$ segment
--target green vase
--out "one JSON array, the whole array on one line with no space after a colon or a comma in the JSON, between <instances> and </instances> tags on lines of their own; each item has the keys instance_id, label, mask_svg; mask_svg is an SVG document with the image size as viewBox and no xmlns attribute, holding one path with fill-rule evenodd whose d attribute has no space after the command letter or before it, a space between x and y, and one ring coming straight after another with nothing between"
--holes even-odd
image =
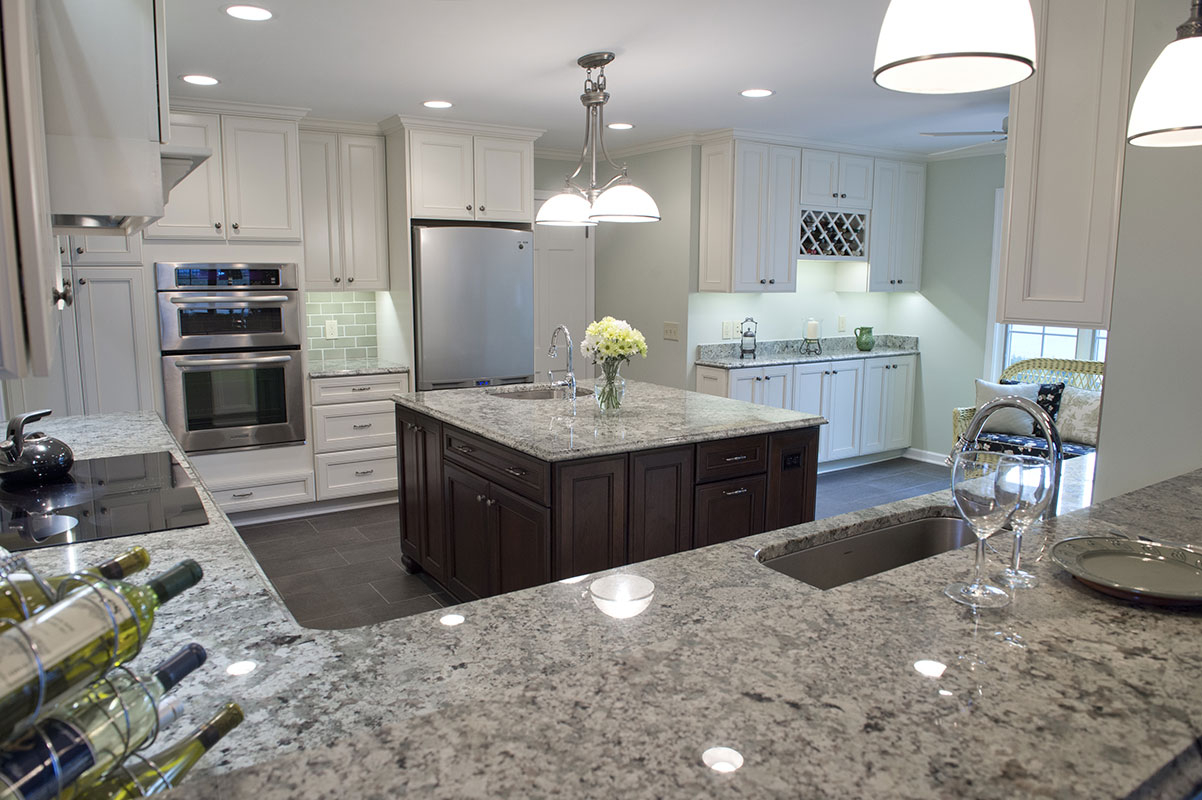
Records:
<instances>
[{"instance_id":1,"label":"green vase","mask_svg":"<svg viewBox=\"0 0 1202 800\"><path fill-rule=\"evenodd\" d=\"M873 329L870 327L859 327L854 329L857 348L862 351L871 351L875 345L875 339L873 335Z\"/></svg>"}]
</instances>

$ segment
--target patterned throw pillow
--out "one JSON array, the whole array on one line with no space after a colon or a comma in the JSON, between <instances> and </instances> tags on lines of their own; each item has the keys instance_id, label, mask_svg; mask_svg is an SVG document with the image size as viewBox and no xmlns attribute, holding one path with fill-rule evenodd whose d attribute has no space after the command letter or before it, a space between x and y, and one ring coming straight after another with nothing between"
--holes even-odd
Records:
<instances>
[{"instance_id":1,"label":"patterned throw pillow","mask_svg":"<svg viewBox=\"0 0 1202 800\"><path fill-rule=\"evenodd\" d=\"M1100 412L1101 392L1069 386L1064 391L1057 425L1064 440L1096 447L1100 420Z\"/></svg>"},{"instance_id":2,"label":"patterned throw pillow","mask_svg":"<svg viewBox=\"0 0 1202 800\"><path fill-rule=\"evenodd\" d=\"M1065 383L1044 383L1039 385L1036 401L1051 417L1056 422L1065 388ZM1043 432L1038 425L1033 423L1031 434L1037 436L1042 436ZM1003 385L1020 385L1019 381L1007 380L999 381Z\"/></svg>"}]
</instances>

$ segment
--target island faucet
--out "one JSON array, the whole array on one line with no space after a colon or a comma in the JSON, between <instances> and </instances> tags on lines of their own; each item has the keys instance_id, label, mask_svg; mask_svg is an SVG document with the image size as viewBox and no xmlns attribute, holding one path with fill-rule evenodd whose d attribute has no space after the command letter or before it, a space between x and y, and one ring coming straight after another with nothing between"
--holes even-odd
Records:
<instances>
[{"instance_id":1,"label":"island faucet","mask_svg":"<svg viewBox=\"0 0 1202 800\"><path fill-rule=\"evenodd\" d=\"M1026 412L1043 431L1048 447L1049 457L1052 462L1052 485L1051 498L1044 516L1051 517L1056 515L1063 459L1063 449L1060 435L1049 413L1035 402L1026 398L1014 396L1002 396L989 401L979 408L955 444L945 463L950 467L953 463L956 453L970 449L983 427L986 421L995 411L1005 408L1013 408Z\"/></svg>"},{"instance_id":2,"label":"island faucet","mask_svg":"<svg viewBox=\"0 0 1202 800\"><path fill-rule=\"evenodd\" d=\"M548 377L553 386L562 386L567 387L571 398L575 398L577 385L573 367L573 343L567 325L560 324L553 332L550 345L547 352L549 357L556 358L558 354L557 340L559 332L563 331L567 347L567 371L563 381L553 381L553 371L548 370Z\"/></svg>"}]
</instances>

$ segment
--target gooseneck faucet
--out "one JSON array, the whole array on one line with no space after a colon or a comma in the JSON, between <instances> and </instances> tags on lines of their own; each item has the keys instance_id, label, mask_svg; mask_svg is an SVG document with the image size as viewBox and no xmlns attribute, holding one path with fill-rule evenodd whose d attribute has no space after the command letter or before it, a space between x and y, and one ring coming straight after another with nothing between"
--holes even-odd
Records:
<instances>
[{"instance_id":1,"label":"gooseneck faucet","mask_svg":"<svg viewBox=\"0 0 1202 800\"><path fill-rule=\"evenodd\" d=\"M1032 400L1015 396L1004 396L993 399L979 408L955 444L946 461L947 466L952 466L956 453L971 449L972 444L980 433L988 417L1000 409L1011 408L1020 410L1028 414L1042 430L1048 445L1049 457L1052 463L1052 484L1051 499L1044 516L1051 517L1056 515L1063 459L1063 449L1060 435L1050 415L1047 411Z\"/></svg>"},{"instance_id":2,"label":"gooseneck faucet","mask_svg":"<svg viewBox=\"0 0 1202 800\"><path fill-rule=\"evenodd\" d=\"M577 385L573 367L573 352L574 348L570 333L566 325L560 324L553 332L550 345L547 352L549 357L554 358L558 356L557 338L560 331L564 333L567 349L567 371L565 377L562 381L553 381L553 371L548 370L548 376L554 386L563 386L567 388L571 398L575 398Z\"/></svg>"}]
</instances>

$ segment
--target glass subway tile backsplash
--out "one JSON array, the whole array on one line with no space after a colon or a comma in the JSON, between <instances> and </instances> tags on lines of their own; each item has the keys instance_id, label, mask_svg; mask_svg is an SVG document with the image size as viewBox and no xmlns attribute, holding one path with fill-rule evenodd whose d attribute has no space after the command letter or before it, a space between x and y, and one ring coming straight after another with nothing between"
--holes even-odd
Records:
<instances>
[{"instance_id":1,"label":"glass subway tile backsplash","mask_svg":"<svg viewBox=\"0 0 1202 800\"><path fill-rule=\"evenodd\" d=\"M349 358L377 358L376 292L344 292L305 292L306 324L310 363L314 364L326 360L339 360ZM333 319L338 327L338 338L330 339L325 338L325 322Z\"/></svg>"}]
</instances>

